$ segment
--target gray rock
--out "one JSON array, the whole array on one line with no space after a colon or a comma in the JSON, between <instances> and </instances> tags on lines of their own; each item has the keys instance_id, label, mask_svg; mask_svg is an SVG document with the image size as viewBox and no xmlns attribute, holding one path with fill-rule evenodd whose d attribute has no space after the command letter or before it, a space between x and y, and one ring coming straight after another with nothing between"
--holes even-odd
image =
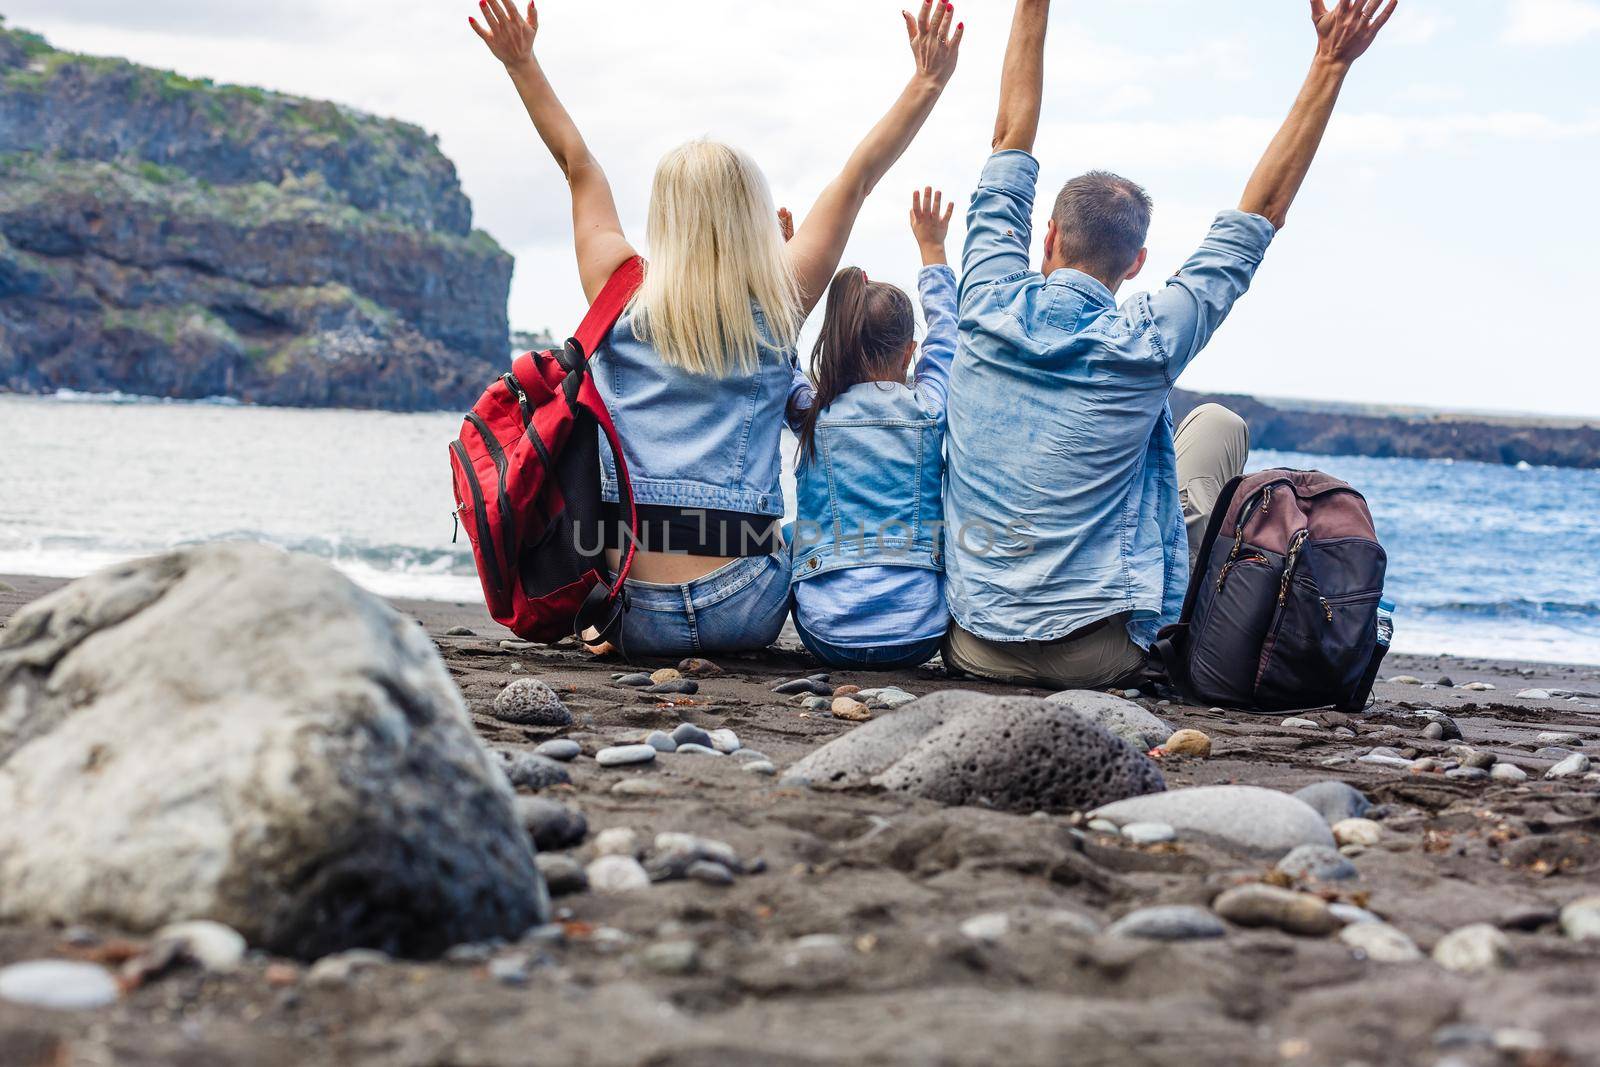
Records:
<instances>
[{"instance_id":1,"label":"gray rock","mask_svg":"<svg viewBox=\"0 0 1600 1067\"><path fill-rule=\"evenodd\" d=\"M646 738L645 743L653 747L659 752L669 754L676 752L678 748L678 743L672 736L662 731L654 731Z\"/></svg>"},{"instance_id":2,"label":"gray rock","mask_svg":"<svg viewBox=\"0 0 1600 1067\"><path fill-rule=\"evenodd\" d=\"M646 691L651 694L664 695L693 695L699 692L699 683L691 679L678 678L651 685Z\"/></svg>"},{"instance_id":3,"label":"gray rock","mask_svg":"<svg viewBox=\"0 0 1600 1067\"><path fill-rule=\"evenodd\" d=\"M679 940L660 942L650 946L640 953L640 963L648 970L665 975L680 975L692 973L697 969L699 961L699 949L693 941Z\"/></svg>"},{"instance_id":4,"label":"gray rock","mask_svg":"<svg viewBox=\"0 0 1600 1067\"><path fill-rule=\"evenodd\" d=\"M596 761L603 767L615 767L642 764L654 761L657 756L657 749L647 744L637 744L611 747L603 749L596 754Z\"/></svg>"},{"instance_id":5,"label":"gray rock","mask_svg":"<svg viewBox=\"0 0 1600 1067\"><path fill-rule=\"evenodd\" d=\"M1277 869L1297 879L1323 881L1342 881L1358 877L1358 870L1337 849L1319 845L1303 845L1297 847L1277 863Z\"/></svg>"},{"instance_id":6,"label":"gray rock","mask_svg":"<svg viewBox=\"0 0 1600 1067\"><path fill-rule=\"evenodd\" d=\"M515 681L506 686L493 702L493 714L496 719L510 724L549 727L559 727L572 724L572 716L559 697L546 683L537 679L528 678Z\"/></svg>"},{"instance_id":7,"label":"gray rock","mask_svg":"<svg viewBox=\"0 0 1600 1067\"><path fill-rule=\"evenodd\" d=\"M684 876L690 880L709 885L720 886L732 885L736 879L734 873L722 864L707 860L699 860L689 865Z\"/></svg>"},{"instance_id":8,"label":"gray rock","mask_svg":"<svg viewBox=\"0 0 1600 1067\"><path fill-rule=\"evenodd\" d=\"M1314 729L1318 730L1322 729L1320 724L1311 720L1299 717L1291 717L1283 720L1280 724L1284 728Z\"/></svg>"},{"instance_id":9,"label":"gray rock","mask_svg":"<svg viewBox=\"0 0 1600 1067\"><path fill-rule=\"evenodd\" d=\"M1424 728L1422 732L1422 736L1428 739L1435 740L1442 740L1445 736L1445 728L1440 722L1430 722Z\"/></svg>"},{"instance_id":10,"label":"gray rock","mask_svg":"<svg viewBox=\"0 0 1600 1067\"><path fill-rule=\"evenodd\" d=\"M1591 764L1589 757L1581 753L1574 753L1549 769L1544 776L1548 780L1555 780L1568 778L1581 777L1589 772Z\"/></svg>"},{"instance_id":11,"label":"gray rock","mask_svg":"<svg viewBox=\"0 0 1600 1067\"><path fill-rule=\"evenodd\" d=\"M444 636L457 637L470 637L475 636L474 631L467 627L463 626L454 626L444 631Z\"/></svg>"},{"instance_id":12,"label":"gray rock","mask_svg":"<svg viewBox=\"0 0 1600 1067\"><path fill-rule=\"evenodd\" d=\"M1169 842L1175 840L1177 835L1173 827L1165 823L1153 822L1143 822L1141 823L1131 823L1122 827L1120 831L1122 837L1135 844L1148 845Z\"/></svg>"},{"instance_id":13,"label":"gray rock","mask_svg":"<svg viewBox=\"0 0 1600 1067\"><path fill-rule=\"evenodd\" d=\"M1521 691L1516 694L1517 698L1542 701L1552 699L1553 694L1548 689L1533 688Z\"/></svg>"},{"instance_id":14,"label":"gray rock","mask_svg":"<svg viewBox=\"0 0 1600 1067\"><path fill-rule=\"evenodd\" d=\"M1460 928L1446 935L1435 945L1432 955L1435 962L1449 970L1472 974L1504 969L1512 963L1510 941L1500 929L1488 923L1481 923Z\"/></svg>"},{"instance_id":15,"label":"gray rock","mask_svg":"<svg viewBox=\"0 0 1600 1067\"><path fill-rule=\"evenodd\" d=\"M27 1007L63 1011L89 1010L114 1004L118 998L119 988L116 979L108 970L96 964L62 960L41 960L14 964L0 969L0 1000Z\"/></svg>"},{"instance_id":16,"label":"gray rock","mask_svg":"<svg viewBox=\"0 0 1600 1067\"><path fill-rule=\"evenodd\" d=\"M833 687L826 682L811 678L805 678L782 683L773 687L772 691L782 695L790 695L804 693L820 696L831 696Z\"/></svg>"},{"instance_id":17,"label":"gray rock","mask_svg":"<svg viewBox=\"0 0 1600 1067\"><path fill-rule=\"evenodd\" d=\"M1458 725L1453 718L1439 711L1432 709L1426 709L1419 712L1432 723L1438 724L1442 729L1442 738L1449 740L1463 740L1463 735Z\"/></svg>"},{"instance_id":18,"label":"gray rock","mask_svg":"<svg viewBox=\"0 0 1600 1067\"><path fill-rule=\"evenodd\" d=\"M513 789L526 789L537 792L557 785L569 784L571 780L570 773L562 764L546 757L525 751L502 748L497 748L490 751Z\"/></svg>"},{"instance_id":19,"label":"gray rock","mask_svg":"<svg viewBox=\"0 0 1600 1067\"><path fill-rule=\"evenodd\" d=\"M710 747L695 743L679 744L676 754L683 756L707 756L720 757L724 754Z\"/></svg>"},{"instance_id":20,"label":"gray rock","mask_svg":"<svg viewBox=\"0 0 1600 1067\"><path fill-rule=\"evenodd\" d=\"M897 687L863 689L854 696L873 710L892 710L913 702L919 698L915 695Z\"/></svg>"},{"instance_id":21,"label":"gray rock","mask_svg":"<svg viewBox=\"0 0 1600 1067\"><path fill-rule=\"evenodd\" d=\"M226 973L235 970L242 961L248 948L246 940L237 931L225 925L207 920L197 920L165 926L157 932L153 940L158 945L169 943L177 946L183 955L209 972Z\"/></svg>"},{"instance_id":22,"label":"gray rock","mask_svg":"<svg viewBox=\"0 0 1600 1067\"><path fill-rule=\"evenodd\" d=\"M1362 792L1342 781L1330 780L1307 785L1292 795L1316 810L1330 826L1345 819L1365 816L1371 810L1372 804Z\"/></svg>"},{"instance_id":23,"label":"gray rock","mask_svg":"<svg viewBox=\"0 0 1600 1067\"><path fill-rule=\"evenodd\" d=\"M707 731L693 724L685 722L678 725L671 734L672 738L680 747L686 744L693 744L708 748L713 748L711 735Z\"/></svg>"},{"instance_id":24,"label":"gray rock","mask_svg":"<svg viewBox=\"0 0 1600 1067\"><path fill-rule=\"evenodd\" d=\"M726 754L732 754L738 752L742 746L740 740L732 729L720 729L709 732L713 748L717 751Z\"/></svg>"},{"instance_id":25,"label":"gray rock","mask_svg":"<svg viewBox=\"0 0 1600 1067\"><path fill-rule=\"evenodd\" d=\"M587 875L582 864L572 856L556 854L540 854L537 858L537 864L546 882L550 893L554 898L586 891L589 886Z\"/></svg>"},{"instance_id":26,"label":"gray rock","mask_svg":"<svg viewBox=\"0 0 1600 1067\"><path fill-rule=\"evenodd\" d=\"M777 772L776 766L768 760L743 762L741 769L745 772L762 776L774 776Z\"/></svg>"},{"instance_id":27,"label":"gray rock","mask_svg":"<svg viewBox=\"0 0 1600 1067\"><path fill-rule=\"evenodd\" d=\"M520 986L527 984L531 976L533 961L531 956L525 953L519 953L495 958L489 963L488 972L491 978L503 985Z\"/></svg>"},{"instance_id":28,"label":"gray rock","mask_svg":"<svg viewBox=\"0 0 1600 1067\"><path fill-rule=\"evenodd\" d=\"M1344 927L1338 935L1340 941L1376 962L1385 963L1400 963L1417 961L1423 959L1422 953L1411 939L1398 929L1386 923L1359 923Z\"/></svg>"},{"instance_id":29,"label":"gray rock","mask_svg":"<svg viewBox=\"0 0 1600 1067\"><path fill-rule=\"evenodd\" d=\"M644 777L630 777L616 783L609 790L611 794L619 796L648 797L662 797L670 794L669 788L661 782Z\"/></svg>"},{"instance_id":30,"label":"gray rock","mask_svg":"<svg viewBox=\"0 0 1600 1067\"><path fill-rule=\"evenodd\" d=\"M1560 917L1561 929L1566 936L1577 941L1600 941L1600 896L1588 896L1569 903L1561 910Z\"/></svg>"},{"instance_id":31,"label":"gray rock","mask_svg":"<svg viewBox=\"0 0 1600 1067\"><path fill-rule=\"evenodd\" d=\"M307 984L314 987L334 987L346 985L358 974L385 966L391 962L391 958L383 952L366 949L353 949L323 957L311 966L306 976Z\"/></svg>"},{"instance_id":32,"label":"gray rock","mask_svg":"<svg viewBox=\"0 0 1600 1067\"><path fill-rule=\"evenodd\" d=\"M67 923L94 920L141 932L203 916L233 928L253 944L285 956L316 958L354 946L382 946L400 955L435 956L454 944L517 934L544 919L548 902L528 838L516 819L511 789L474 734L467 708L424 629L320 562L255 545L226 542L116 566L24 607L0 635L0 865L0 921Z\"/></svg>"},{"instance_id":33,"label":"gray rock","mask_svg":"<svg viewBox=\"0 0 1600 1067\"><path fill-rule=\"evenodd\" d=\"M541 744L534 749L535 754L550 759L562 762L570 761L577 758L581 753L581 746L575 741L564 738L559 738Z\"/></svg>"},{"instance_id":34,"label":"gray rock","mask_svg":"<svg viewBox=\"0 0 1600 1067\"><path fill-rule=\"evenodd\" d=\"M622 686L634 688L649 688L655 684L650 675L642 673L617 675L614 679L615 683Z\"/></svg>"},{"instance_id":35,"label":"gray rock","mask_svg":"<svg viewBox=\"0 0 1600 1067\"><path fill-rule=\"evenodd\" d=\"M1412 768L1413 761L1400 757L1377 753L1370 753L1358 758L1357 762L1405 769Z\"/></svg>"},{"instance_id":36,"label":"gray rock","mask_svg":"<svg viewBox=\"0 0 1600 1067\"><path fill-rule=\"evenodd\" d=\"M584 815L555 801L533 796L517 796L516 801L517 815L540 852L566 849L581 843L588 833L587 821Z\"/></svg>"},{"instance_id":37,"label":"gray rock","mask_svg":"<svg viewBox=\"0 0 1600 1067\"><path fill-rule=\"evenodd\" d=\"M742 747L731 754L735 760L742 762L747 762L770 761L770 757L763 753L753 749Z\"/></svg>"},{"instance_id":38,"label":"gray rock","mask_svg":"<svg viewBox=\"0 0 1600 1067\"><path fill-rule=\"evenodd\" d=\"M872 784L953 805L978 804L1007 811L1074 810L1166 788L1161 773L1151 760L1085 717L1061 705L1030 697L996 697L961 691L945 691L921 699L903 709L885 714L811 754L791 769L784 781L806 781L818 786L848 787Z\"/></svg>"},{"instance_id":39,"label":"gray rock","mask_svg":"<svg viewBox=\"0 0 1600 1067\"><path fill-rule=\"evenodd\" d=\"M1492 780L1510 783L1518 783L1527 781L1529 776L1526 771L1516 765L1505 763L1497 763L1489 772Z\"/></svg>"},{"instance_id":40,"label":"gray rock","mask_svg":"<svg viewBox=\"0 0 1600 1067\"><path fill-rule=\"evenodd\" d=\"M1103 818L1122 826L1135 822L1166 822L1186 840L1197 839L1228 850L1275 860L1299 845L1313 844L1331 847L1335 844L1329 826L1315 809L1296 797L1273 790L1248 786L1211 786L1185 789L1122 801L1090 812L1091 818Z\"/></svg>"},{"instance_id":41,"label":"gray rock","mask_svg":"<svg viewBox=\"0 0 1600 1067\"><path fill-rule=\"evenodd\" d=\"M640 851L639 833L631 827L620 826L605 829L595 837L595 850L602 855L624 855L636 858Z\"/></svg>"},{"instance_id":42,"label":"gray rock","mask_svg":"<svg viewBox=\"0 0 1600 1067\"><path fill-rule=\"evenodd\" d=\"M1137 704L1103 693L1088 691L1064 691L1045 698L1052 703L1059 704L1096 723L1142 752L1161 746L1174 732L1173 727Z\"/></svg>"},{"instance_id":43,"label":"gray rock","mask_svg":"<svg viewBox=\"0 0 1600 1067\"><path fill-rule=\"evenodd\" d=\"M959 929L963 936L973 940L989 943L996 943L1002 940L1009 931L1011 925L1009 916L1002 911L974 916L962 922Z\"/></svg>"},{"instance_id":44,"label":"gray rock","mask_svg":"<svg viewBox=\"0 0 1600 1067\"><path fill-rule=\"evenodd\" d=\"M611 894L639 891L650 887L652 881L643 866L631 856L610 854L601 856L588 865L586 872L590 886L597 892Z\"/></svg>"},{"instance_id":45,"label":"gray rock","mask_svg":"<svg viewBox=\"0 0 1600 1067\"><path fill-rule=\"evenodd\" d=\"M1445 778L1453 780L1462 781L1485 782L1490 779L1490 771L1476 767L1458 767L1445 772Z\"/></svg>"},{"instance_id":46,"label":"gray rock","mask_svg":"<svg viewBox=\"0 0 1600 1067\"><path fill-rule=\"evenodd\" d=\"M1581 740L1579 735L1571 732L1551 731L1539 732L1535 737L1536 742L1543 745L1568 747L1579 744Z\"/></svg>"},{"instance_id":47,"label":"gray rock","mask_svg":"<svg viewBox=\"0 0 1600 1067\"><path fill-rule=\"evenodd\" d=\"M1158 906L1136 910L1111 925L1105 932L1108 936L1163 941L1183 941L1225 937L1226 928L1216 915L1203 908L1192 906Z\"/></svg>"},{"instance_id":48,"label":"gray rock","mask_svg":"<svg viewBox=\"0 0 1600 1067\"><path fill-rule=\"evenodd\" d=\"M1378 923L1383 921L1376 915L1364 909L1348 903L1337 902L1329 904L1329 911L1344 924L1349 925L1368 923Z\"/></svg>"},{"instance_id":49,"label":"gray rock","mask_svg":"<svg viewBox=\"0 0 1600 1067\"><path fill-rule=\"evenodd\" d=\"M833 698L829 696L806 695L799 701L799 705L809 710L814 711L826 710L831 708Z\"/></svg>"}]
</instances>

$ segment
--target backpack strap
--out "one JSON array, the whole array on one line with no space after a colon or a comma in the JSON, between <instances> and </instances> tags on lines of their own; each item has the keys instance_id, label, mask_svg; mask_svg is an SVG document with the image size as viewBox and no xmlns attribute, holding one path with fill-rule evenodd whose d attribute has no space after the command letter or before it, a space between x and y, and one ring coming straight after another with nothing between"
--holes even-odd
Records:
<instances>
[{"instance_id":1,"label":"backpack strap","mask_svg":"<svg viewBox=\"0 0 1600 1067\"><path fill-rule=\"evenodd\" d=\"M1195 559L1179 622L1162 629L1152 647L1154 658L1165 671L1167 678L1180 692L1188 703L1198 703L1191 686L1189 670L1189 631L1212 553L1244 477L1235 477L1224 486L1213 509L1198 553Z\"/></svg>"},{"instance_id":2,"label":"backpack strap","mask_svg":"<svg viewBox=\"0 0 1600 1067\"><path fill-rule=\"evenodd\" d=\"M613 583L597 582L575 620L576 637L591 629L598 631L601 640L620 645L620 626L627 607L626 583L638 551L638 516L624 450L613 420L588 371L589 360L610 333L643 282L645 261L637 255L619 266L597 296L576 333L555 356L567 373L562 386L567 402L576 414L580 408L595 419L613 454L618 478L619 500L626 503L629 516L629 535L619 570Z\"/></svg>"}]
</instances>

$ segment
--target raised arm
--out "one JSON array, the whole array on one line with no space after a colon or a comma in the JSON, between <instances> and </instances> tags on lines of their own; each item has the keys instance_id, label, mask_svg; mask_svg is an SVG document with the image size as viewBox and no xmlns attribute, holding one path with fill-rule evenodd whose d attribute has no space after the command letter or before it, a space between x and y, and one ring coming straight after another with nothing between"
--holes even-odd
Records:
<instances>
[{"instance_id":1,"label":"raised arm","mask_svg":"<svg viewBox=\"0 0 1600 1067\"><path fill-rule=\"evenodd\" d=\"M529 2L525 19L517 10L512 0L480 0L479 6L488 28L469 18L469 24L506 69L539 134L568 181L572 200L574 240L582 286L591 302L618 267L637 254L625 238L609 181L532 53L539 26L536 4Z\"/></svg>"},{"instance_id":2,"label":"raised arm","mask_svg":"<svg viewBox=\"0 0 1600 1067\"><path fill-rule=\"evenodd\" d=\"M941 415L946 410L950 369L957 350L958 328L956 277L948 264L946 241L955 206L953 199L947 206L943 202L943 193L930 187L913 194L910 221L924 266L919 275L919 289L926 326L926 333L915 375L916 384L931 410Z\"/></svg>"},{"instance_id":3,"label":"raised arm","mask_svg":"<svg viewBox=\"0 0 1600 1067\"><path fill-rule=\"evenodd\" d=\"M1317 53L1303 87L1287 119L1249 181L1239 210L1264 217L1277 228L1283 228L1288 211L1303 183L1321 143L1345 79L1355 60L1365 53L1397 7L1398 0L1390 0L1385 8L1382 0L1337 0L1330 11L1322 0L1311 0L1312 15L1318 36Z\"/></svg>"},{"instance_id":4,"label":"raised arm","mask_svg":"<svg viewBox=\"0 0 1600 1067\"><path fill-rule=\"evenodd\" d=\"M1043 89L1044 48L1050 10L1050 0L1018 0L1003 68L1000 103L993 142L994 151L1018 150L1032 153L1040 123Z\"/></svg>"},{"instance_id":5,"label":"raised arm","mask_svg":"<svg viewBox=\"0 0 1600 1067\"><path fill-rule=\"evenodd\" d=\"M865 200L921 130L955 70L965 25L954 23L954 6L941 0L924 0L919 17L904 14L916 63L916 73L892 108L859 145L838 177L825 189L787 247L799 279L803 315L809 315L826 291L836 271Z\"/></svg>"}]
</instances>

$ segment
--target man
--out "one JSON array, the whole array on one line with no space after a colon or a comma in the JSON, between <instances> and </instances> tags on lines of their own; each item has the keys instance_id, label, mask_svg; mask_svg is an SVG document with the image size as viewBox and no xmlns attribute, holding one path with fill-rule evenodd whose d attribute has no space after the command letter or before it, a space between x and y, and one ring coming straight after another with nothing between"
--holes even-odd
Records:
<instances>
[{"instance_id":1,"label":"man","mask_svg":"<svg viewBox=\"0 0 1600 1067\"><path fill-rule=\"evenodd\" d=\"M951 379L946 500L948 595L954 621L943 651L947 666L986 678L1067 688L1101 688L1138 676L1158 627L1177 621L1191 560L1221 486L1243 471L1249 439L1242 420L1219 406L1199 409L1174 433L1168 401L1171 388L1246 290L1307 174L1352 63L1366 51L1397 5L1376 0L1311 0L1318 47L1310 72L1289 116L1251 178L1237 211L1223 211L1197 253L1163 289L1116 304L1115 292L1144 267L1151 201L1140 186L1106 172L1091 172L1069 182L1058 197L1045 236L1043 270L1030 270L1029 252L1038 164L1031 154L1039 126L1049 0L1018 0L1005 64L994 149L971 205L961 288L960 347Z\"/></svg>"}]
</instances>

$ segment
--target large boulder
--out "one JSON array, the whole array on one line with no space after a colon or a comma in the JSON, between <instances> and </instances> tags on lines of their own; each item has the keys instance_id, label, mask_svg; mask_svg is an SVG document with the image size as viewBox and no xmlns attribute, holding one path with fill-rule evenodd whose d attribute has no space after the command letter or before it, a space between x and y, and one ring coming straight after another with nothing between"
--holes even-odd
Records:
<instances>
[{"instance_id":1,"label":"large boulder","mask_svg":"<svg viewBox=\"0 0 1600 1067\"><path fill-rule=\"evenodd\" d=\"M57 922L107 921L139 932L202 917L225 923L268 950L307 959L359 946L425 958L456 943L519 935L547 918L549 900L505 775L477 741L460 696L422 629L321 563L260 546L228 544L186 550L121 566L76 583L24 609L0 638L0 919Z\"/></svg>"},{"instance_id":2,"label":"large boulder","mask_svg":"<svg viewBox=\"0 0 1600 1067\"><path fill-rule=\"evenodd\" d=\"M1105 819L1121 827L1138 823L1162 822L1177 830L1180 840L1200 840L1222 849L1275 861L1301 846L1337 847L1331 831L1319 811L1295 796L1255 786L1225 785L1179 789L1158 797L1141 797L1120 801L1090 813L1093 818Z\"/></svg>"},{"instance_id":3,"label":"large boulder","mask_svg":"<svg viewBox=\"0 0 1600 1067\"><path fill-rule=\"evenodd\" d=\"M976 805L1016 812L1080 810L1166 789L1163 777L1153 762L1090 718L1057 703L1030 697L998 697L963 691L937 693L870 722L813 753L790 769L785 781L823 787L851 788L873 785L954 805Z\"/></svg>"},{"instance_id":4,"label":"large boulder","mask_svg":"<svg viewBox=\"0 0 1600 1067\"><path fill-rule=\"evenodd\" d=\"M1058 693L1046 698L1098 723L1112 733L1145 752L1164 744L1175 732L1172 726L1132 701L1093 691L1072 690Z\"/></svg>"}]
</instances>

